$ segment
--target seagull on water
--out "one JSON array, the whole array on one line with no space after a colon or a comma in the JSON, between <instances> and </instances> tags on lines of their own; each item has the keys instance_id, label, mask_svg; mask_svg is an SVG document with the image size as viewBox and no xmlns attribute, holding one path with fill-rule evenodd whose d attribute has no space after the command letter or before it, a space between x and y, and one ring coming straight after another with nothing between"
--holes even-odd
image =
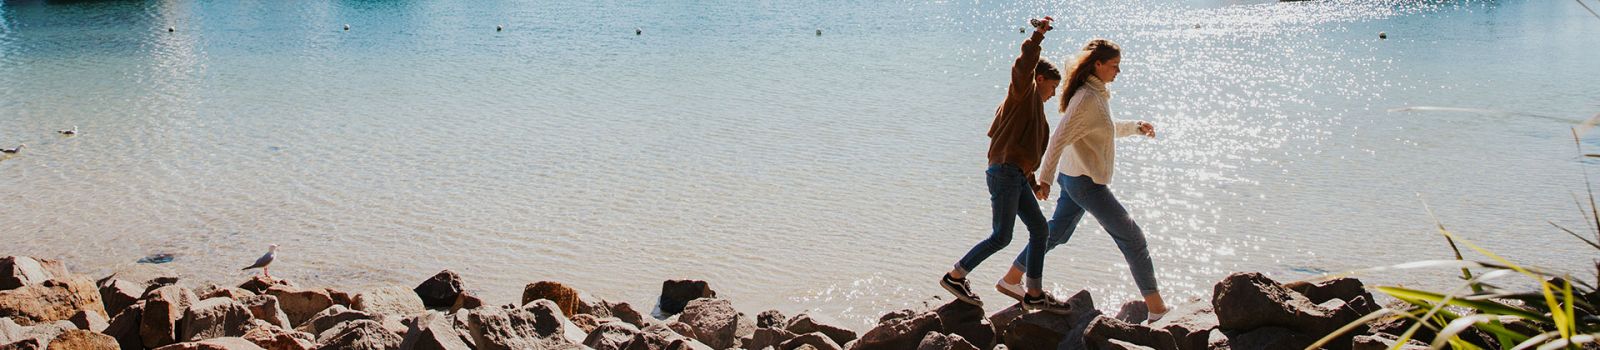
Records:
<instances>
[{"instance_id":1,"label":"seagull on water","mask_svg":"<svg viewBox=\"0 0 1600 350\"><path fill-rule=\"evenodd\" d=\"M20 152L20 150L26 147L26 144L20 144L20 145L14 148L6 149L0 149L0 153L11 154L15 154Z\"/></svg>"},{"instance_id":2,"label":"seagull on water","mask_svg":"<svg viewBox=\"0 0 1600 350\"><path fill-rule=\"evenodd\" d=\"M63 135L74 135L78 133L78 128L75 124L72 129L68 130L60 130L57 132Z\"/></svg>"},{"instance_id":3,"label":"seagull on water","mask_svg":"<svg viewBox=\"0 0 1600 350\"><path fill-rule=\"evenodd\" d=\"M265 276L270 279L271 277L268 271L268 265L274 261L275 257L275 253L278 247L278 244L271 244L267 253L256 260L254 264L248 267L241 269L241 271L257 268L261 268Z\"/></svg>"}]
</instances>

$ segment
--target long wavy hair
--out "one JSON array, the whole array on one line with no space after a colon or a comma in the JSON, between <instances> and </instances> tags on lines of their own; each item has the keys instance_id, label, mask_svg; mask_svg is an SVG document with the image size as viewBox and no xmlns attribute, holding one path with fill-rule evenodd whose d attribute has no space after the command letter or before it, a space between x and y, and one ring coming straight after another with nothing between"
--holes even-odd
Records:
<instances>
[{"instance_id":1,"label":"long wavy hair","mask_svg":"<svg viewBox=\"0 0 1600 350\"><path fill-rule=\"evenodd\" d=\"M1120 46L1110 40L1097 38L1089 41L1082 50L1083 52L1077 58L1073 60L1067 75L1069 79L1060 96L1060 105L1059 112L1066 112L1069 102L1076 91L1086 84L1087 78L1094 73L1094 63L1102 63L1120 57L1121 51Z\"/></svg>"}]
</instances>

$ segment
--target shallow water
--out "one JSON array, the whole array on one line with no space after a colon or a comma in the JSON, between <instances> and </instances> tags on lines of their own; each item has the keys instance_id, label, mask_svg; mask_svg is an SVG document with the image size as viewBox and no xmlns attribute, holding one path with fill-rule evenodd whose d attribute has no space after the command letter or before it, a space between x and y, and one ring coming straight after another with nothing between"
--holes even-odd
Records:
<instances>
[{"instance_id":1,"label":"shallow water","mask_svg":"<svg viewBox=\"0 0 1600 350\"><path fill-rule=\"evenodd\" d=\"M608 3L343 1L6 2L0 5L0 147L29 144L22 154L0 159L0 253L55 257L96 274L153 268L135 261L155 252L177 256L165 268L200 282L236 283L269 242L282 245L274 275L355 290L386 284L412 285L443 268L456 270L493 303L513 302L524 283L556 279L607 298L649 305L665 278L705 279L742 309L808 310L863 325L884 312L945 295L932 282L988 230L984 134L1003 91L1025 17L1049 14L1063 21L1045 42L1045 56L1060 63L1092 36L1111 38L1124 46L1123 75L1111 86L1116 117L1156 122L1160 138L1122 140L1114 190L1147 232L1164 292L1180 298L1204 295L1229 271L1262 271L1279 280L1452 255L1433 223L1516 260L1588 277L1596 252L1548 224L1586 228L1573 199L1596 160L1579 157L1568 128L1598 113L1600 21L1573 1L1420 2L1354 1L1202 1L943 2L645 4ZM1049 255L1045 279L1057 291L1090 289L1104 309L1135 296L1135 289L1119 252L1098 225L1087 219L1072 242ZM997 278L1026 240L1018 240L974 272L978 282ZM1374 282L1432 286L1451 282L1448 270ZM72 138L53 134L75 124L83 133Z\"/></svg>"}]
</instances>

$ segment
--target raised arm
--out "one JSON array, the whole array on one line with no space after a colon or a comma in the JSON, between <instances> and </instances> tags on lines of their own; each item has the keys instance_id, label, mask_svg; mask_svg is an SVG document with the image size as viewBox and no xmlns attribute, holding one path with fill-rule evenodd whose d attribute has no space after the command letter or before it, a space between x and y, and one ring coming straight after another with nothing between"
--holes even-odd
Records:
<instances>
[{"instance_id":1,"label":"raised arm","mask_svg":"<svg viewBox=\"0 0 1600 350\"><path fill-rule=\"evenodd\" d=\"M1024 41L1021 47L1021 53L1014 63L1012 70L1012 77L1009 92L1014 95L1030 93L1034 88L1034 78L1041 51L1041 43L1044 38L1044 34L1052 29L1050 17L1046 17L1028 39Z\"/></svg>"}]
</instances>

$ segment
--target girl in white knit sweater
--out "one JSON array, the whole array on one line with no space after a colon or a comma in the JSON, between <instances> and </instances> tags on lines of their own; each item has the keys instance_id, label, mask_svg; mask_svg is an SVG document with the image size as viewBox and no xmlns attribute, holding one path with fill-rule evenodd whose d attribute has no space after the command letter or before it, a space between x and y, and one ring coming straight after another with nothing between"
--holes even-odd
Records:
<instances>
[{"instance_id":1,"label":"girl in white knit sweater","mask_svg":"<svg viewBox=\"0 0 1600 350\"><path fill-rule=\"evenodd\" d=\"M1043 259L1044 252L1068 241L1085 212L1091 213L1110 234L1122 252L1149 309L1148 319L1153 322L1168 312L1159 291L1145 238L1141 230L1107 187L1112 178L1115 155L1114 138L1136 135L1155 137L1155 125L1144 121L1112 120L1108 102L1111 95L1105 85L1114 81L1120 72L1121 49L1110 40L1096 39L1088 42L1070 69L1062 95L1061 111L1062 117L1051 137L1041 163L1035 195L1040 200L1047 199L1053 182L1061 184L1061 194L1052 218L1048 223L1050 234L1045 251L1024 250L1013 265L1012 270L997 285L998 291L1010 295L1017 291L1022 273Z\"/></svg>"}]
</instances>

